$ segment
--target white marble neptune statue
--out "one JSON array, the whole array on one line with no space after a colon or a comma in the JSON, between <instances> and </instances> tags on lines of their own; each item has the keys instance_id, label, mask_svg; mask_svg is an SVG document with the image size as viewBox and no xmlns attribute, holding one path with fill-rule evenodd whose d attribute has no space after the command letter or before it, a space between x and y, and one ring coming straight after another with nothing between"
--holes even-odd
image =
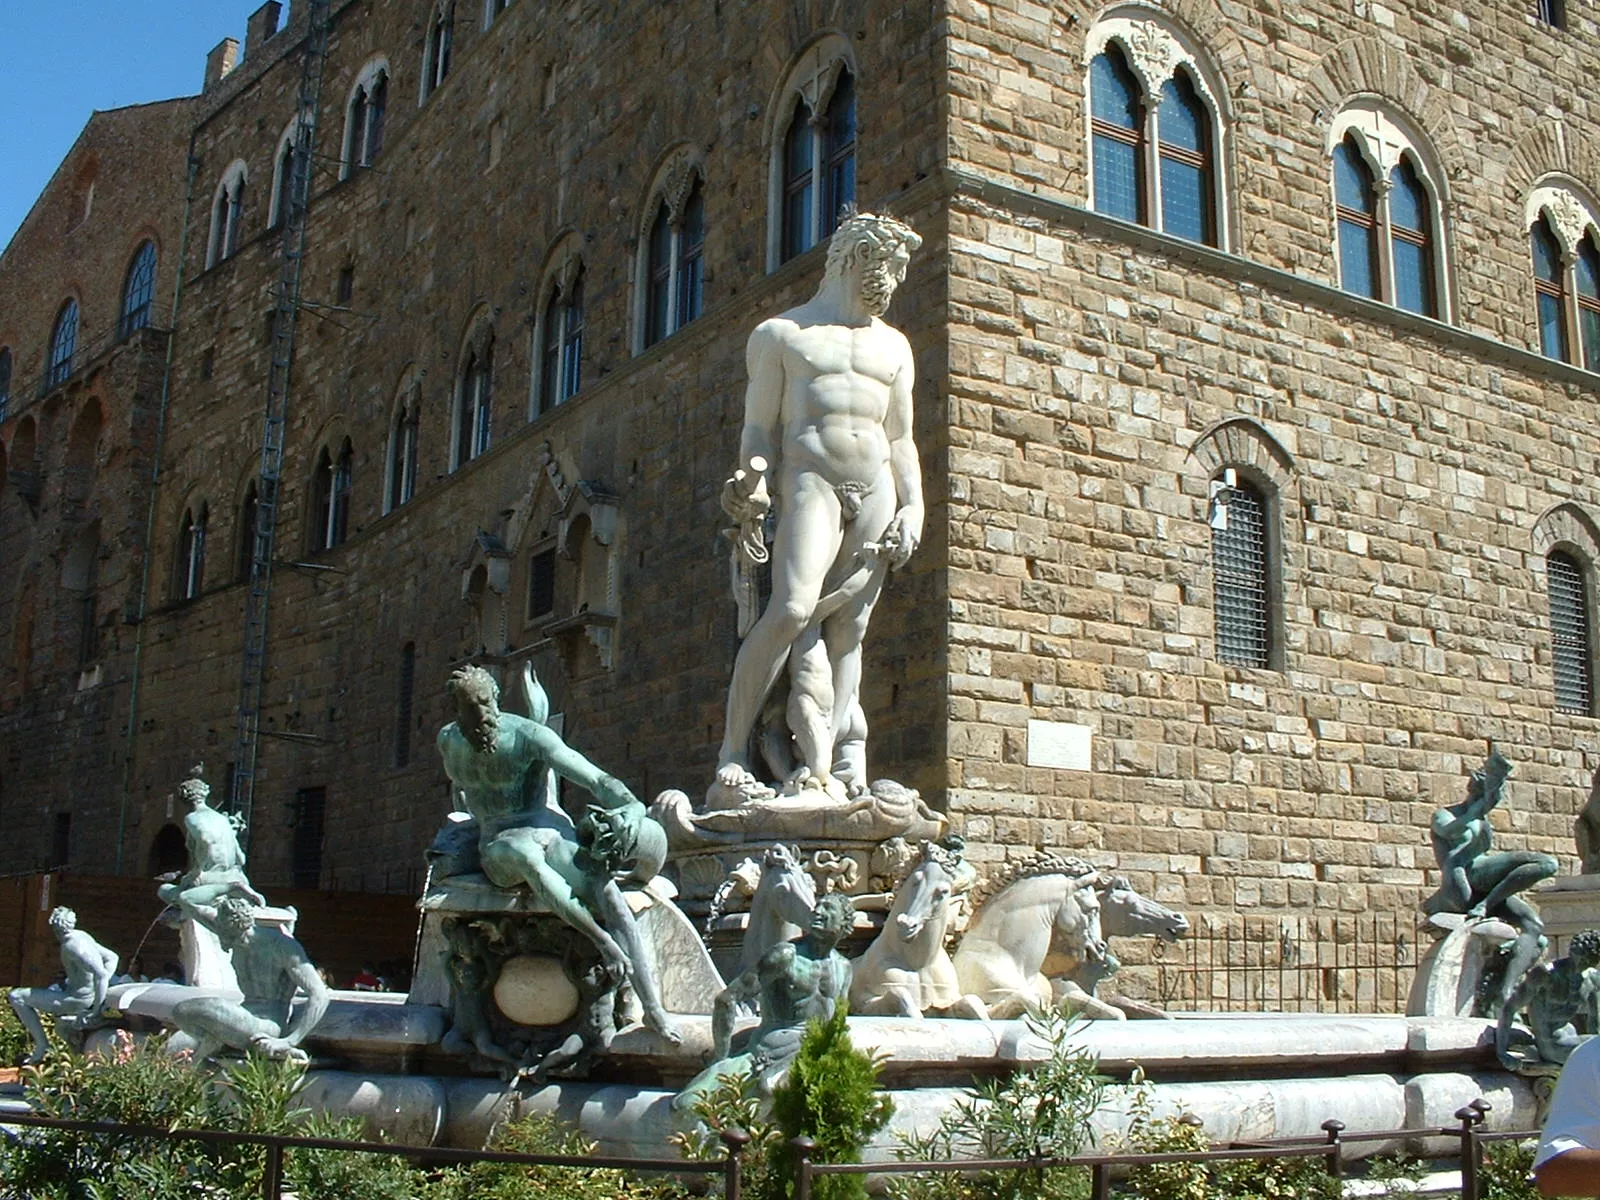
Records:
<instances>
[{"instance_id":1,"label":"white marble neptune statue","mask_svg":"<svg viewBox=\"0 0 1600 1200\"><path fill-rule=\"evenodd\" d=\"M913 358L906 337L881 319L921 238L905 224L884 215L847 216L829 242L824 279L812 299L758 325L746 348L748 376L739 469L723 488L722 505L744 533L734 547L747 566L771 558L771 595L738 651L730 686L716 783L732 791L757 784L751 735L765 716L761 751L786 792L815 789L843 801L866 793L866 723L859 697L863 638L889 569L905 564L923 536L924 502L912 421ZM759 531L773 516L770 553ZM752 587L741 600L748 610Z\"/></svg>"}]
</instances>

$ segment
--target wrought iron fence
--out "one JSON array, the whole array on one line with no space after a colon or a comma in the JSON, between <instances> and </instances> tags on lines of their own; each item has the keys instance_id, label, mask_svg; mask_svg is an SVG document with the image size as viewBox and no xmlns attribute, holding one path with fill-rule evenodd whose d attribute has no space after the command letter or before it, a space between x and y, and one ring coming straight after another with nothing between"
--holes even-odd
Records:
<instances>
[{"instance_id":1,"label":"wrought iron fence","mask_svg":"<svg viewBox=\"0 0 1600 1200\"><path fill-rule=\"evenodd\" d=\"M1159 1006L1172 1011L1316 1013L1403 1013L1419 959L1419 938L1429 937L1417 915L1369 914L1283 915L1233 913L1201 916L1185 941L1153 950L1146 963L1132 967L1130 979L1142 978L1154 988Z\"/></svg>"},{"instance_id":2,"label":"wrought iron fence","mask_svg":"<svg viewBox=\"0 0 1600 1200\"><path fill-rule=\"evenodd\" d=\"M926 1173L1029 1172L1070 1168L1089 1170L1092 1200L1110 1200L1113 1173L1132 1167L1169 1163L1212 1163L1225 1161L1321 1158L1328 1173L1338 1179L1344 1175L1345 1147L1362 1142L1383 1142L1427 1138L1455 1138L1461 1167L1460 1200L1483 1200L1483 1147L1487 1142L1524 1141L1539 1137L1538 1130L1489 1132L1483 1127L1490 1104L1480 1099L1456 1111L1455 1127L1346 1132L1343 1122L1328 1120L1321 1125L1325 1136L1277 1139L1217 1146L1204 1151L1127 1154L1083 1155L1061 1158L978 1160L911 1161L840 1164L814 1162L815 1143L807 1137L791 1141L797 1161L794 1200L810 1200L815 1178L825 1175L906 1175Z\"/></svg>"},{"instance_id":3,"label":"wrought iron fence","mask_svg":"<svg viewBox=\"0 0 1600 1200\"><path fill-rule=\"evenodd\" d=\"M259 1146L264 1152L261 1194L264 1200L282 1200L286 1153L315 1150L391 1156L440 1165L487 1163L565 1168L577 1170L616 1169L664 1174L714 1182L721 1177L724 1200L742 1200L742 1150L750 1138L741 1130L727 1130L720 1135L727 1151L724 1159L711 1161L541 1154L413 1146L385 1143L197 1129L172 1129L6 1113L0 1117L0 1126L52 1128L90 1136L169 1141L192 1141L239 1146Z\"/></svg>"},{"instance_id":4,"label":"wrought iron fence","mask_svg":"<svg viewBox=\"0 0 1600 1200\"><path fill-rule=\"evenodd\" d=\"M1347 1147L1360 1143L1442 1138L1456 1140L1461 1172L1460 1200L1482 1200L1483 1147L1488 1142L1533 1140L1537 1130L1488 1132L1484 1126L1490 1104L1480 1099L1456 1111L1457 1126L1349 1132L1338 1119L1322 1123L1323 1135L1233 1143L1200 1151L1079 1155L1062 1158L971 1160L915 1160L846 1164L815 1162L815 1143L807 1137L792 1140L796 1161L794 1200L810 1200L813 1183L819 1175L906 1175L932 1173L1015 1173L1074 1168L1090 1171L1092 1200L1110 1200L1113 1172L1133 1167L1166 1163L1215 1163L1233 1160L1321 1159L1330 1176L1343 1177ZM722 1131L725 1158L709 1161L592 1156L527 1154L196 1129L192 1130L83 1121L23 1114L0 1116L0 1126L52 1128L90 1136L192 1141L263 1147L264 1154L261 1193L263 1200L282 1200L285 1154L313 1150L385 1155L438 1164L494 1163L584 1170L617 1169L715 1181L720 1177L725 1200L741 1200L743 1177L742 1153L750 1138L740 1129Z\"/></svg>"}]
</instances>

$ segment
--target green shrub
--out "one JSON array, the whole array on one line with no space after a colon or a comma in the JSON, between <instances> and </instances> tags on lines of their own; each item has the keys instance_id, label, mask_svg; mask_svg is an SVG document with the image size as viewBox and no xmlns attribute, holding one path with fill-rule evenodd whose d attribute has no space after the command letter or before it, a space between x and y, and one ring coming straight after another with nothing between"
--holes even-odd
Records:
<instances>
[{"instance_id":1,"label":"green shrub","mask_svg":"<svg viewBox=\"0 0 1600 1200\"><path fill-rule=\"evenodd\" d=\"M0 1067L15 1067L32 1049L32 1039L17 1017L9 1002L10 988L0 988Z\"/></svg>"},{"instance_id":2,"label":"green shrub","mask_svg":"<svg viewBox=\"0 0 1600 1200\"><path fill-rule=\"evenodd\" d=\"M922 1135L902 1135L901 1160L947 1160L962 1158L1024 1158L1065 1157L1084 1152L1094 1144L1090 1119L1101 1103L1106 1082L1092 1053L1069 1044L1074 1023L1057 1012L1027 1018L1031 1032L1048 1044L1050 1051L1044 1062L1003 1079L988 1081L953 1106L932 1132ZM1088 1194L1088 1171L1082 1167L1018 1172L935 1173L892 1178L889 1192L899 1200L986 1200L997 1195L1021 1200L1078 1200Z\"/></svg>"},{"instance_id":3,"label":"green shrub","mask_svg":"<svg viewBox=\"0 0 1600 1200\"><path fill-rule=\"evenodd\" d=\"M783 1083L773 1092L772 1113L781 1138L771 1153L774 1169L766 1173L764 1197L780 1200L792 1194L797 1161L789 1140L803 1135L814 1141L813 1161L828 1163L857 1163L868 1140L888 1123L894 1111L892 1101L878 1090L878 1063L854 1047L848 1034L846 1007L840 1004L829 1021L809 1021L798 1052ZM864 1178L858 1174L814 1177L811 1191L816 1200L865 1200Z\"/></svg>"},{"instance_id":4,"label":"green shrub","mask_svg":"<svg viewBox=\"0 0 1600 1200\"><path fill-rule=\"evenodd\" d=\"M1323 1157L1269 1159L1238 1159L1209 1162L1178 1162L1150 1164L1130 1168L1124 1191L1139 1200L1340 1200L1340 1180L1329 1174ZM1154 1117L1151 1090L1141 1085L1135 1090L1128 1132L1119 1141L1118 1152L1140 1153L1202 1152L1211 1148L1211 1140L1200 1121L1186 1114Z\"/></svg>"},{"instance_id":5,"label":"green shrub","mask_svg":"<svg viewBox=\"0 0 1600 1200\"><path fill-rule=\"evenodd\" d=\"M613 1169L481 1163L435 1172L417 1200L651 1200L684 1195L673 1181L645 1181ZM501 1127L491 1139L490 1148L513 1153L586 1156L594 1155L597 1146L575 1129L548 1115L534 1115ZM346 1193L347 1200L359 1195L365 1200L366 1193Z\"/></svg>"},{"instance_id":6,"label":"green shrub","mask_svg":"<svg viewBox=\"0 0 1600 1200\"><path fill-rule=\"evenodd\" d=\"M752 1197L769 1195L774 1186L768 1175L773 1169L773 1153L783 1135L771 1118L767 1105L761 1096L753 1073L745 1072L734 1076L725 1076L712 1088L698 1096L691 1110L697 1124L688 1132L671 1135L671 1139L685 1158L700 1161L716 1161L726 1158L726 1147L720 1138L723 1131L738 1130L744 1132L749 1139L741 1155L741 1168L745 1189Z\"/></svg>"},{"instance_id":7,"label":"green shrub","mask_svg":"<svg viewBox=\"0 0 1600 1200\"><path fill-rule=\"evenodd\" d=\"M1535 1151L1535 1143L1500 1142L1487 1144L1484 1148L1483 1164L1480 1179L1481 1194L1485 1200L1539 1200L1540 1194L1529 1178Z\"/></svg>"},{"instance_id":8,"label":"green shrub","mask_svg":"<svg viewBox=\"0 0 1600 1200\"><path fill-rule=\"evenodd\" d=\"M363 1136L360 1120L313 1115L297 1101L304 1077L300 1066L252 1056L217 1073L196 1069L186 1057L166 1054L164 1040L156 1037L136 1046L124 1032L111 1055L80 1056L61 1049L24 1074L28 1101L42 1115L134 1125L355 1139ZM256 1146L32 1129L12 1143L0 1143L0 1176L15 1193L47 1200L114 1200L137 1195L162 1200L218 1200L259 1196L266 1152ZM401 1200L416 1195L419 1178L404 1161L384 1156L299 1150L285 1156L285 1187L305 1200Z\"/></svg>"},{"instance_id":9,"label":"green shrub","mask_svg":"<svg viewBox=\"0 0 1600 1200\"><path fill-rule=\"evenodd\" d=\"M1203 1151L1210 1148L1210 1140L1201 1123L1182 1115L1153 1116L1150 1090L1141 1086L1135 1092L1129 1128L1116 1149L1134 1153L1157 1153ZM1139 1166L1130 1169L1126 1189L1142 1200L1210 1200L1212 1193L1206 1164L1197 1162L1173 1162Z\"/></svg>"}]
</instances>

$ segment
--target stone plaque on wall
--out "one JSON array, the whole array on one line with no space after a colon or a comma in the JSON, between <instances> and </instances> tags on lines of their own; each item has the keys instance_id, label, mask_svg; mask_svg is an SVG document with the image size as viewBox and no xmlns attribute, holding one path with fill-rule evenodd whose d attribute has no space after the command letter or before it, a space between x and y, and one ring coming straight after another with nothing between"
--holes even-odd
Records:
<instances>
[{"instance_id":1,"label":"stone plaque on wall","mask_svg":"<svg viewBox=\"0 0 1600 1200\"><path fill-rule=\"evenodd\" d=\"M1091 770L1092 731L1090 726L1064 722L1029 720L1028 725L1027 766L1084 771Z\"/></svg>"}]
</instances>

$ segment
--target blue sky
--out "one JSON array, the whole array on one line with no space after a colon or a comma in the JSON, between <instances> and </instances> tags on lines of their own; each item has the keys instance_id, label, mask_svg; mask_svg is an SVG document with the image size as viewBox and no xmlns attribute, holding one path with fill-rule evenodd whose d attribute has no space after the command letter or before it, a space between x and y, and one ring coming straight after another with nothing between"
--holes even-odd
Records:
<instances>
[{"instance_id":1,"label":"blue sky","mask_svg":"<svg viewBox=\"0 0 1600 1200\"><path fill-rule=\"evenodd\" d=\"M206 53L227 35L243 41L246 19L262 0L158 0L144 4L123 0L0 0L0 47L4 47L4 62L0 69L0 246L7 244L93 111L199 92Z\"/></svg>"}]
</instances>

